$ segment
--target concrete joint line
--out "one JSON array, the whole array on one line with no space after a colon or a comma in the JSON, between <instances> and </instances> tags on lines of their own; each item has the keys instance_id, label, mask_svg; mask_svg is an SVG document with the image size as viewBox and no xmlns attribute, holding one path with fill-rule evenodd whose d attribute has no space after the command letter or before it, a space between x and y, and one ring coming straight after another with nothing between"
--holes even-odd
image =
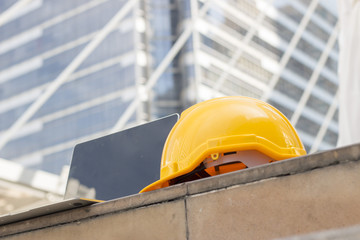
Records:
<instances>
[{"instance_id":1,"label":"concrete joint line","mask_svg":"<svg viewBox=\"0 0 360 240\"><path fill-rule=\"evenodd\" d=\"M185 226L186 234L186 238L187 240L191 239L189 237L189 228L188 213L187 201L189 196L188 193L188 191L184 197L184 208L185 214L184 212L185 216Z\"/></svg>"}]
</instances>

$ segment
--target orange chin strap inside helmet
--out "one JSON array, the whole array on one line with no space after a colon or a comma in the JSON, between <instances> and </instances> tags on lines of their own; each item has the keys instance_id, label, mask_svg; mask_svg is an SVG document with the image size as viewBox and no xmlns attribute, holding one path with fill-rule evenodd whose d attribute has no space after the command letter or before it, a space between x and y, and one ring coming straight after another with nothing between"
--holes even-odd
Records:
<instances>
[{"instance_id":1,"label":"orange chin strap inside helmet","mask_svg":"<svg viewBox=\"0 0 360 240\"><path fill-rule=\"evenodd\" d=\"M160 179L144 188L141 192L149 191L180 183L243 169L298 156L305 155L306 152L294 128L283 114L270 105L262 101L247 97L234 96L213 99L196 104L183 112L179 121L175 124L168 137L164 146L161 162Z\"/></svg>"}]
</instances>

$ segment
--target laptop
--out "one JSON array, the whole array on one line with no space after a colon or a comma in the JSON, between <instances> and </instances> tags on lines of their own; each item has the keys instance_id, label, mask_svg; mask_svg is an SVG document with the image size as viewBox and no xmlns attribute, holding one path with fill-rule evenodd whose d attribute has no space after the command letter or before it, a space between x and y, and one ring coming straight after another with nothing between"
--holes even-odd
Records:
<instances>
[{"instance_id":1,"label":"laptop","mask_svg":"<svg viewBox=\"0 0 360 240\"><path fill-rule=\"evenodd\" d=\"M179 118L179 114L174 114L169 116L128 129L76 145L74 148L64 199L66 200L60 202L17 213L4 215L0 217L0 225L3 225L71 209L135 194L148 185L160 178L160 163L163 146L170 131Z\"/></svg>"}]
</instances>

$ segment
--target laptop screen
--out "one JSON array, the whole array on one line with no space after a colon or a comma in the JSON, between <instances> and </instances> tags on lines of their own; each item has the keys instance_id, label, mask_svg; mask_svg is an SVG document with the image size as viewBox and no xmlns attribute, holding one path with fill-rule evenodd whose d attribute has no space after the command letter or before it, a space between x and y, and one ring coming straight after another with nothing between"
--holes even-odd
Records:
<instances>
[{"instance_id":1,"label":"laptop screen","mask_svg":"<svg viewBox=\"0 0 360 240\"><path fill-rule=\"evenodd\" d=\"M167 137L170 131L178 119L179 115L175 114L167 117L144 124L93 140L79 144L75 146L69 174L69 177L65 194L65 199L72 198L87 198L103 200L109 200L137 193L147 185L159 179L160 175L160 164L163 147Z\"/></svg>"}]
</instances>

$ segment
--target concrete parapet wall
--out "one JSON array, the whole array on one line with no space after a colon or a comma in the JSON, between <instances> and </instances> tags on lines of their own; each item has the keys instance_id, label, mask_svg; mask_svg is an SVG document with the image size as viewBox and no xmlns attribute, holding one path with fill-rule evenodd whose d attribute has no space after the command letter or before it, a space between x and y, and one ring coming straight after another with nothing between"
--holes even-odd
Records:
<instances>
[{"instance_id":1,"label":"concrete parapet wall","mask_svg":"<svg viewBox=\"0 0 360 240\"><path fill-rule=\"evenodd\" d=\"M360 224L360 144L279 162L175 186L151 192L131 196L102 203L10 224L0 227L0 235L6 239L130 239L271 239L311 233L312 232L341 228Z\"/></svg>"}]
</instances>

